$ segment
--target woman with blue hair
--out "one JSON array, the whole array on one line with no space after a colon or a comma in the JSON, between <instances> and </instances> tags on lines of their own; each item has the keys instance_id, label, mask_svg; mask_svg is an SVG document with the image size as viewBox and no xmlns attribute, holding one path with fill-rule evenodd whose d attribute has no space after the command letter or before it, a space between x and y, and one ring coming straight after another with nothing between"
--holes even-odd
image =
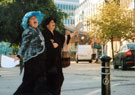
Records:
<instances>
[{"instance_id":1,"label":"woman with blue hair","mask_svg":"<svg viewBox=\"0 0 135 95\"><path fill-rule=\"evenodd\" d=\"M22 20L22 24L21 24L24 29L23 33L22 34L22 41L21 46L19 50L16 59L15 57L15 61L18 60L23 59L24 71L23 81L22 83L17 90L13 95L49 95L47 94L46 79L46 71L45 60L46 56L45 51L45 40L42 34L38 28L38 26L41 22L43 20L44 14L43 14L39 11L32 11L27 13L26 13Z\"/></svg>"}]
</instances>

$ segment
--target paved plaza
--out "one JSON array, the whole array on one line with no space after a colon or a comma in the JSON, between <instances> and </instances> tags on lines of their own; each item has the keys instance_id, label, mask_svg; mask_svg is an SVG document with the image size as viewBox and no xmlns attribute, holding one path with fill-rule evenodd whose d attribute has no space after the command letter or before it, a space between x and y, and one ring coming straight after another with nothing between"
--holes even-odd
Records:
<instances>
[{"instance_id":1,"label":"paved plaza","mask_svg":"<svg viewBox=\"0 0 135 95\"><path fill-rule=\"evenodd\" d=\"M62 95L101 95L101 64L93 63L82 62L78 63L72 62L71 66L67 68L64 68L63 70L65 78L64 83L62 89ZM111 95L135 95L134 93L135 85L135 70L133 69L128 70L124 71L120 70L114 70L111 65ZM16 68L5 69L7 68L0 68L0 76L1 74L0 81L0 95L12 95L13 93L21 83L23 74L21 75L19 75L19 67L14 67Z\"/></svg>"}]
</instances>

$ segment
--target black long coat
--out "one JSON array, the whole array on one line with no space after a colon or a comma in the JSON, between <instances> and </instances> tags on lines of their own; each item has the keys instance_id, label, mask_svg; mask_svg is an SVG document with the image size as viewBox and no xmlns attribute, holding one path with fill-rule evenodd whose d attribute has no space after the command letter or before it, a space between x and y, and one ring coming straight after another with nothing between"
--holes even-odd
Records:
<instances>
[{"instance_id":1,"label":"black long coat","mask_svg":"<svg viewBox=\"0 0 135 95\"><path fill-rule=\"evenodd\" d=\"M64 35L60 34L58 31L54 31L54 34L52 34L47 28L43 30L42 33L45 39L46 53L47 59L46 57L47 61L46 59L47 69L47 80L48 88L49 92L53 93L55 95L60 95L61 89L62 84L64 79L62 70L61 59L61 52L65 39ZM52 42L49 40L53 39L54 41L54 42L58 43L58 47L56 48L54 48Z\"/></svg>"}]
</instances>

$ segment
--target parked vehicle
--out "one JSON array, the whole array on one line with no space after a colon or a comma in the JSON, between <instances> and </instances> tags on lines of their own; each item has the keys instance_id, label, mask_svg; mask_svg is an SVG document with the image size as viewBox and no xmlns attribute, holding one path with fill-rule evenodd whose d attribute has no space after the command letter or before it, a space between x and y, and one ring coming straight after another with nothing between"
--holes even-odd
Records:
<instances>
[{"instance_id":1,"label":"parked vehicle","mask_svg":"<svg viewBox=\"0 0 135 95\"><path fill-rule=\"evenodd\" d=\"M92 60L92 50L91 45L78 45L76 55L76 62L78 63L80 61L89 61L91 64Z\"/></svg>"},{"instance_id":2,"label":"parked vehicle","mask_svg":"<svg viewBox=\"0 0 135 95\"><path fill-rule=\"evenodd\" d=\"M114 57L113 65L114 63L114 69L118 69L120 65L121 67L121 69L124 70L129 68L130 67L135 66L135 43L130 43L122 45L117 53Z\"/></svg>"}]
</instances>

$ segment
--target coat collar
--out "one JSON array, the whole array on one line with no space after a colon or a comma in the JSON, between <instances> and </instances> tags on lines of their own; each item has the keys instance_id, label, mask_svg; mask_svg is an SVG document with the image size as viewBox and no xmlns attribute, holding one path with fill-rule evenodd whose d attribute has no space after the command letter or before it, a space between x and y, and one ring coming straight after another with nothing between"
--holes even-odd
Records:
<instances>
[{"instance_id":1,"label":"coat collar","mask_svg":"<svg viewBox=\"0 0 135 95\"><path fill-rule=\"evenodd\" d=\"M37 28L34 28L30 26L29 25L29 29L33 30L33 31L37 32L41 31Z\"/></svg>"}]
</instances>

